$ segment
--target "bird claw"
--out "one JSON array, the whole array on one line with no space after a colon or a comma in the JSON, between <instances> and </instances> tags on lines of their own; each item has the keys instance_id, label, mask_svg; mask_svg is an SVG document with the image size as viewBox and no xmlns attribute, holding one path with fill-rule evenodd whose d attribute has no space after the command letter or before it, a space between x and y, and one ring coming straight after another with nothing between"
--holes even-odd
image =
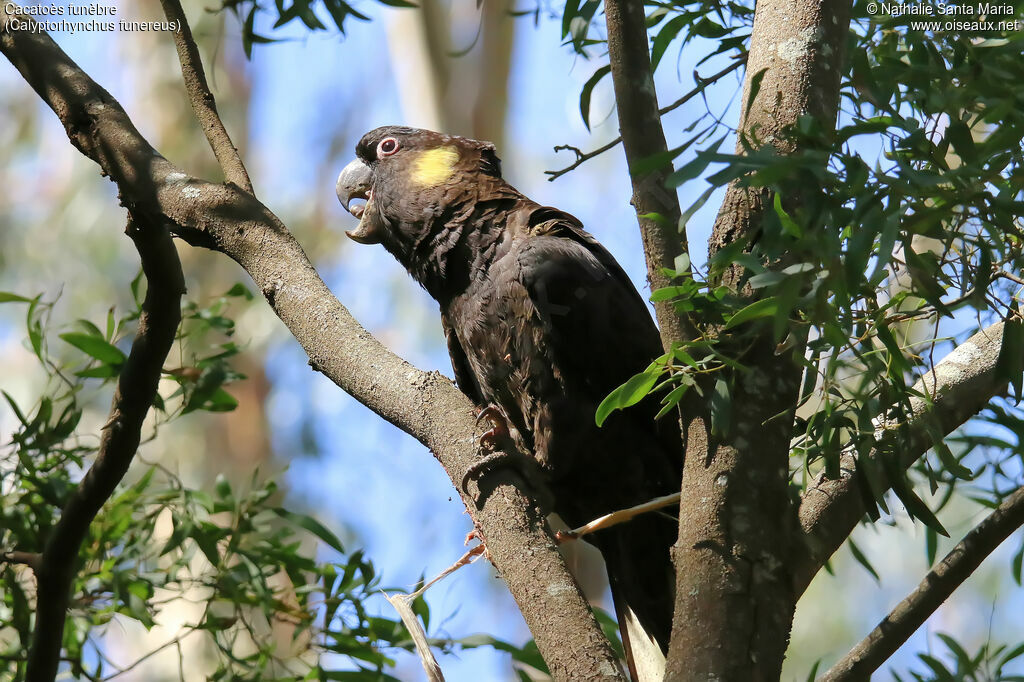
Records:
<instances>
[{"instance_id":1,"label":"bird claw","mask_svg":"<svg viewBox=\"0 0 1024 682\"><path fill-rule=\"evenodd\" d=\"M477 420L487 419L493 426L480 437L480 446L489 452L469 467L462 478L461 489L480 509L486 496L479 479L497 468L508 467L521 477L533 494L532 496L540 509L550 509L552 500L550 492L547 487L545 477L537 461L517 448L511 434L507 418L499 407L490 404L478 413ZM477 494L470 492L469 482L477 480Z\"/></svg>"},{"instance_id":2,"label":"bird claw","mask_svg":"<svg viewBox=\"0 0 1024 682\"><path fill-rule=\"evenodd\" d=\"M463 491L468 495L471 494L468 488L470 481L478 479L484 474L496 468L501 465L511 463L524 456L517 454L510 454L503 451L497 451L490 453L470 466L467 470L463 477L461 486Z\"/></svg>"},{"instance_id":3,"label":"bird claw","mask_svg":"<svg viewBox=\"0 0 1024 682\"><path fill-rule=\"evenodd\" d=\"M512 442L507 418L499 407L492 404L482 409L477 415L477 422L487 419L493 427L481 435L479 442L481 447L490 452L469 467L462 478L461 489L479 504L480 500L469 492L469 482L478 479L484 474L503 466L510 466L528 480L532 481L536 479L536 461L519 451Z\"/></svg>"},{"instance_id":4,"label":"bird claw","mask_svg":"<svg viewBox=\"0 0 1024 682\"><path fill-rule=\"evenodd\" d=\"M477 423L486 418L491 423L492 428L482 434L479 440L480 445L492 451L496 449L500 442L510 437L507 419L501 410L496 405L489 405L478 412L476 419Z\"/></svg>"}]
</instances>

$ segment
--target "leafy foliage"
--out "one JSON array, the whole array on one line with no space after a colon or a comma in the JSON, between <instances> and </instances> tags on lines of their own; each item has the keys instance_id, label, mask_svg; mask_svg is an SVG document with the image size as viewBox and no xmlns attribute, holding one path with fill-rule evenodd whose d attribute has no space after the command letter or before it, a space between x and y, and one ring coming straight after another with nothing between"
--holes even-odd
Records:
<instances>
[{"instance_id":1,"label":"leafy foliage","mask_svg":"<svg viewBox=\"0 0 1024 682\"><path fill-rule=\"evenodd\" d=\"M713 254L703 275L681 268L675 286L655 292L651 300L673 300L701 335L667 354L645 372L641 388L664 391L666 410L673 408L691 385L727 397L731 386L699 379L731 362L742 365L742 352L755 339L767 336L783 351L805 347L803 388L794 437L794 452L806 474L822 467L835 477L843 452L867 453L908 419L911 398L929 400L911 387L953 343L999 317L1019 321L1024 203L1021 196L1024 125L1016 83L1024 76L1019 58L1021 37L1013 32L980 41L958 33L912 30L906 17L877 19L864 13L854 23L847 50L853 61L842 88L845 103L836 132L806 116L790 131L785 154L755 139L743 140L744 155L723 153L714 127L695 138L707 147L673 173L669 182L675 186L705 175L711 186L685 214L688 220L715 188L738 182L757 201L769 201L754 242L733 244ZM1005 470L967 457L967 448L955 453L939 439L933 456L916 467L914 476L926 480L932 492ZM893 450L876 465L863 456L859 459L883 511L887 511L882 480L897 480L894 491L909 513L943 534L942 524L901 474ZM1008 457L1019 451L1020 411L1012 405L1000 404L1001 427L1017 435L1003 442ZM642 399L637 380L617 390L597 413ZM1004 358L1024 358L1024 346L1013 323ZM740 291L724 290L717 283L734 268L741 268ZM998 504L999 494L978 485L974 494L989 504ZM727 425L729 420L712 399L712 424ZM1020 382L1020 365L1005 368L1006 377ZM980 446L980 440L964 436L960 442ZM693 28L679 28L684 43ZM728 28L743 29L739 20Z\"/></svg>"},{"instance_id":2,"label":"leafy foliage","mask_svg":"<svg viewBox=\"0 0 1024 682\"><path fill-rule=\"evenodd\" d=\"M893 671L893 679L900 682L907 679L919 682L1017 682L1023 678L1012 672L1014 662L1024 656L1024 643L1018 644L1012 648L1006 645L987 643L980 646L972 656L954 637L940 632L937 637L942 643L953 665L947 665L938 656L927 653L918 653L918 659L925 669L924 673L913 670L903 676Z\"/></svg>"},{"instance_id":3,"label":"leafy foliage","mask_svg":"<svg viewBox=\"0 0 1024 682\"><path fill-rule=\"evenodd\" d=\"M346 21L351 18L360 21L369 21L370 17L360 12L344 0L275 0L272 9L255 0L223 0L220 11L230 11L240 20L242 29L241 37L246 56L251 58L253 45L271 43L278 40L257 32L256 23L259 16L266 15L273 21L271 32L298 20L306 29L313 31L328 31L328 24L332 24L337 31L344 34ZM379 0L382 4L394 7L410 8L417 6L407 0Z\"/></svg>"},{"instance_id":4,"label":"leafy foliage","mask_svg":"<svg viewBox=\"0 0 1024 682\"><path fill-rule=\"evenodd\" d=\"M281 506L276 484L255 473L244 490L219 477L211 493L190 487L162 465L138 466L135 480L121 485L94 521L79 556L61 656L74 677L100 681L127 668L113 663L107 650L108 638L131 620L149 631L169 608L190 611L194 616L164 642L126 665L134 665L165 649L211 652L208 662L210 680L323 679L395 680L386 670L395 664L388 650L412 650L412 643L400 620L370 615L369 601L379 599L380 582L372 563L361 551L347 552L338 537L316 519ZM50 351L52 301L3 293L0 302L26 304L27 343L49 380L47 394L30 407L20 404L8 392L1 392L19 426L0 452L0 551L41 552L70 494L96 454L96 442L83 427L82 418L101 389L115 378L125 357L126 342L140 315L139 279L132 284L136 307L120 318L111 309L102 328L85 319L57 335L59 355ZM239 350L233 339L234 323L228 316L232 300L252 297L238 284L206 306L185 302L178 344L183 366L166 372L168 388L157 403L153 435L171 421L201 410L217 412L233 409L236 403L223 386L242 377L228 363ZM0 680L20 680L32 632L33 584L29 568L0 562ZM436 639L439 647L491 645L518 654L513 644ZM429 609L421 599L416 612L429 624Z\"/></svg>"}]
</instances>

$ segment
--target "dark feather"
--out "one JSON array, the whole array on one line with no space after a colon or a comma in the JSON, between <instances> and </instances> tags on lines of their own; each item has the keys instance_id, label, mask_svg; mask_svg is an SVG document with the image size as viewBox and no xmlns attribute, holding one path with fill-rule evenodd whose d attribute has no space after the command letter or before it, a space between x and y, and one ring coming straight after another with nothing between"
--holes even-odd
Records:
<instances>
[{"instance_id":1,"label":"dark feather","mask_svg":"<svg viewBox=\"0 0 1024 682\"><path fill-rule=\"evenodd\" d=\"M682 466L679 427L673 418L655 424L656 401L650 400L611 416L600 429L595 424L595 408L611 392L662 353L659 335L644 301L614 258L570 214L534 203L502 180L492 145L415 129L387 128L367 133L356 150L373 171L373 209L362 220L381 220L383 243L440 304L443 324L458 385L477 405L496 404L507 416L523 447L534 454L549 482L556 511L573 527L615 510L679 490ZM668 550L677 536L677 522L667 515L649 514L590 536L604 554L618 610L627 602L664 651L670 634L674 578ZM458 149L458 160L449 176L435 187L416 186L412 169L422 151L441 147ZM389 135L401 141L402 151L378 160L376 146Z\"/></svg>"}]
</instances>

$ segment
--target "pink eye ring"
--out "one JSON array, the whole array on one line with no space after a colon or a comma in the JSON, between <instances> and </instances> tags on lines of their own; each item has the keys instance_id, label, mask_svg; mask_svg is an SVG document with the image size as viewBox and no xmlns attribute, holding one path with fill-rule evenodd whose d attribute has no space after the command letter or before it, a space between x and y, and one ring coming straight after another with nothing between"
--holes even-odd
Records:
<instances>
[{"instance_id":1,"label":"pink eye ring","mask_svg":"<svg viewBox=\"0 0 1024 682\"><path fill-rule=\"evenodd\" d=\"M390 156L399 150L399 142L393 137L387 137L378 144L378 156Z\"/></svg>"}]
</instances>

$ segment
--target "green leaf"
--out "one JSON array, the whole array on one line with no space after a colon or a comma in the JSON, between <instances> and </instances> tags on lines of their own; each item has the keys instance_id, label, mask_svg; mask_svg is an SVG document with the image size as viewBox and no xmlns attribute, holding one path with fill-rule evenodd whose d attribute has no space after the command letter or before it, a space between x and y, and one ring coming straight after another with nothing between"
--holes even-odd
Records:
<instances>
[{"instance_id":1,"label":"green leaf","mask_svg":"<svg viewBox=\"0 0 1024 682\"><path fill-rule=\"evenodd\" d=\"M83 330L86 335L98 337L106 339L102 331L93 323L89 320L85 319L79 319L74 323L77 325Z\"/></svg>"},{"instance_id":2,"label":"green leaf","mask_svg":"<svg viewBox=\"0 0 1024 682\"><path fill-rule=\"evenodd\" d=\"M764 77L768 68L763 68L753 75L750 80L750 88L745 108L745 115L749 115L750 109L758 94Z\"/></svg>"},{"instance_id":3,"label":"green leaf","mask_svg":"<svg viewBox=\"0 0 1024 682\"><path fill-rule=\"evenodd\" d=\"M914 491L907 486L905 480L901 479L899 483L894 483L893 491L904 505L911 517L918 519L941 535L948 538L949 534L935 515L917 495Z\"/></svg>"},{"instance_id":4,"label":"green leaf","mask_svg":"<svg viewBox=\"0 0 1024 682\"><path fill-rule=\"evenodd\" d=\"M728 321L725 326L727 330L749 321L761 318L775 316L779 311L779 303L777 297L772 296L759 300L745 307L733 315Z\"/></svg>"},{"instance_id":5,"label":"green leaf","mask_svg":"<svg viewBox=\"0 0 1024 682\"><path fill-rule=\"evenodd\" d=\"M158 556L162 556L180 547L184 540L192 534L193 526L190 522L174 517L176 522L170 536L159 551Z\"/></svg>"},{"instance_id":6,"label":"green leaf","mask_svg":"<svg viewBox=\"0 0 1024 682\"><path fill-rule=\"evenodd\" d=\"M231 287L228 291L223 294L224 297L241 297L248 301L253 300L253 295L245 285L240 282L238 282Z\"/></svg>"},{"instance_id":7,"label":"green leaf","mask_svg":"<svg viewBox=\"0 0 1024 682\"><path fill-rule=\"evenodd\" d=\"M0 303L15 302L30 302L33 300L13 293L7 292L0 292Z\"/></svg>"},{"instance_id":8,"label":"green leaf","mask_svg":"<svg viewBox=\"0 0 1024 682\"><path fill-rule=\"evenodd\" d=\"M851 540L848 542L851 553L857 562L861 564L874 578L878 582L880 583L880 577L867 558L857 545Z\"/></svg>"},{"instance_id":9,"label":"green leaf","mask_svg":"<svg viewBox=\"0 0 1024 682\"><path fill-rule=\"evenodd\" d=\"M1022 643L1002 656L998 664L997 669L1018 658L1024 654L1024 643Z\"/></svg>"},{"instance_id":10,"label":"green leaf","mask_svg":"<svg viewBox=\"0 0 1024 682\"><path fill-rule=\"evenodd\" d=\"M781 196L777 191L773 200L774 210L780 221L784 235L799 239L803 236L803 231L800 226L796 223L782 207Z\"/></svg>"},{"instance_id":11,"label":"green leaf","mask_svg":"<svg viewBox=\"0 0 1024 682\"><path fill-rule=\"evenodd\" d=\"M926 527L926 555L928 566L930 567L934 565L935 559L937 554L938 534L930 527Z\"/></svg>"},{"instance_id":12,"label":"green leaf","mask_svg":"<svg viewBox=\"0 0 1024 682\"><path fill-rule=\"evenodd\" d=\"M1011 572L1015 582L1020 586L1022 583L1022 565L1024 565L1024 544L1023 542L1011 561Z\"/></svg>"},{"instance_id":13,"label":"green leaf","mask_svg":"<svg viewBox=\"0 0 1024 682\"><path fill-rule=\"evenodd\" d=\"M683 232L688 222L697 211L704 206L717 187L711 186L702 193L695 202L688 207L681 215L679 221L679 233Z\"/></svg>"},{"instance_id":14,"label":"green leaf","mask_svg":"<svg viewBox=\"0 0 1024 682\"><path fill-rule=\"evenodd\" d=\"M238 400L222 388L218 388L203 404L201 409L212 412L225 412L234 410L238 405Z\"/></svg>"},{"instance_id":15,"label":"green leaf","mask_svg":"<svg viewBox=\"0 0 1024 682\"><path fill-rule=\"evenodd\" d=\"M254 4L250 10L244 22L241 36L243 45L243 49L247 59L251 59L252 53L252 45L254 33L254 23L257 6Z\"/></svg>"},{"instance_id":16,"label":"green leaf","mask_svg":"<svg viewBox=\"0 0 1024 682\"><path fill-rule=\"evenodd\" d=\"M5 390L0 390L1 393L22 425L28 425L28 421L13 398Z\"/></svg>"},{"instance_id":17,"label":"green leaf","mask_svg":"<svg viewBox=\"0 0 1024 682\"><path fill-rule=\"evenodd\" d=\"M940 680L951 680L955 679L950 671L938 660L930 655L922 653L918 653L918 658L928 666L937 677Z\"/></svg>"},{"instance_id":18,"label":"green leaf","mask_svg":"<svg viewBox=\"0 0 1024 682\"><path fill-rule=\"evenodd\" d=\"M214 490L218 498L224 500L232 498L233 492L230 482L224 474L219 474L216 478Z\"/></svg>"},{"instance_id":19,"label":"green leaf","mask_svg":"<svg viewBox=\"0 0 1024 682\"><path fill-rule=\"evenodd\" d=\"M604 77L610 73L611 65L605 65L598 69L584 85L580 95L580 110L583 121L588 131L590 131L589 115L593 90L596 86Z\"/></svg>"},{"instance_id":20,"label":"green leaf","mask_svg":"<svg viewBox=\"0 0 1024 682\"><path fill-rule=\"evenodd\" d=\"M563 12L561 31L561 37L564 38L568 36L571 30L572 20L579 14L580 0L566 0Z\"/></svg>"},{"instance_id":21,"label":"green leaf","mask_svg":"<svg viewBox=\"0 0 1024 682\"><path fill-rule=\"evenodd\" d=\"M888 362L891 366L890 375L894 378L898 376L901 377L909 372L911 368L895 338L886 324L878 324L873 327L877 337L885 347L889 354Z\"/></svg>"},{"instance_id":22,"label":"green leaf","mask_svg":"<svg viewBox=\"0 0 1024 682\"><path fill-rule=\"evenodd\" d=\"M244 50L247 59L251 59L252 55L252 45L256 43L263 44L277 42L276 40L259 35L255 33L254 28L255 15L259 6L254 3L243 23L242 34L241 36Z\"/></svg>"},{"instance_id":23,"label":"green leaf","mask_svg":"<svg viewBox=\"0 0 1024 682\"><path fill-rule=\"evenodd\" d=\"M200 524L202 525L192 527L190 535L196 544L212 566L217 567L220 563L220 553L217 542L218 539L217 534L210 532L208 526L212 526L212 524Z\"/></svg>"},{"instance_id":24,"label":"green leaf","mask_svg":"<svg viewBox=\"0 0 1024 682\"><path fill-rule=\"evenodd\" d=\"M969 163L975 160L977 155L975 143L970 130L966 124L960 120L952 120L945 131L945 138L949 140L958 156L965 162Z\"/></svg>"},{"instance_id":25,"label":"green leaf","mask_svg":"<svg viewBox=\"0 0 1024 682\"><path fill-rule=\"evenodd\" d=\"M685 393L692 384L692 380L688 383L682 383L667 394L663 400L663 406L655 417L656 421L675 409Z\"/></svg>"},{"instance_id":26,"label":"green leaf","mask_svg":"<svg viewBox=\"0 0 1024 682\"><path fill-rule=\"evenodd\" d=\"M949 650L956 657L958 665L961 669L970 669L973 667L971 657L958 642L949 636L943 633L936 633L936 636L944 642Z\"/></svg>"},{"instance_id":27,"label":"green leaf","mask_svg":"<svg viewBox=\"0 0 1024 682\"><path fill-rule=\"evenodd\" d=\"M273 509L275 514L295 525L308 531L320 539L330 547L340 553L344 553L344 549L340 541L337 536L315 519L307 515L298 513L292 512L282 507L277 507Z\"/></svg>"},{"instance_id":28,"label":"green leaf","mask_svg":"<svg viewBox=\"0 0 1024 682\"><path fill-rule=\"evenodd\" d=\"M786 275L781 272L769 270L758 274L750 278L747 282L752 289L758 289L777 285L786 279Z\"/></svg>"},{"instance_id":29,"label":"green leaf","mask_svg":"<svg viewBox=\"0 0 1024 682\"><path fill-rule=\"evenodd\" d=\"M695 158L671 174L666 180L666 186L671 187L677 187L701 175L706 169L717 157L717 151L726 138L724 135L711 144L708 149L698 152Z\"/></svg>"},{"instance_id":30,"label":"green leaf","mask_svg":"<svg viewBox=\"0 0 1024 682\"><path fill-rule=\"evenodd\" d=\"M548 669L539 652L533 639L521 648L507 642L497 639L490 635L480 633L453 641L465 648L474 648L482 646L490 646L497 650L511 654L513 660L535 668L547 674Z\"/></svg>"},{"instance_id":31,"label":"green leaf","mask_svg":"<svg viewBox=\"0 0 1024 682\"><path fill-rule=\"evenodd\" d=\"M61 339L96 359L106 364L118 366L125 362L126 356L122 351L98 335L75 332L69 332L58 335Z\"/></svg>"},{"instance_id":32,"label":"green leaf","mask_svg":"<svg viewBox=\"0 0 1024 682\"><path fill-rule=\"evenodd\" d=\"M689 255L684 252L679 254L674 258L673 267L677 276L689 276L691 271L691 263Z\"/></svg>"},{"instance_id":33,"label":"green leaf","mask_svg":"<svg viewBox=\"0 0 1024 682\"><path fill-rule=\"evenodd\" d=\"M631 378L622 385L612 391L601 403L598 407L595 416L595 422L599 428L613 411L631 406L639 402L652 390L661 372L654 368L648 368L648 370Z\"/></svg>"},{"instance_id":34,"label":"green leaf","mask_svg":"<svg viewBox=\"0 0 1024 682\"><path fill-rule=\"evenodd\" d=\"M658 33L652 42L651 57L651 72L653 73L657 68L666 50L682 28L686 26L692 19L692 15L685 13L674 17L667 22Z\"/></svg>"},{"instance_id":35,"label":"green leaf","mask_svg":"<svg viewBox=\"0 0 1024 682\"><path fill-rule=\"evenodd\" d=\"M974 476L973 472L967 467L960 463L943 440L940 434L935 434L933 442L933 449L938 455L943 465L947 470L951 474L957 478L968 481L973 480ZM930 433L934 429L928 429ZM934 431L938 431L937 427Z\"/></svg>"},{"instance_id":36,"label":"green leaf","mask_svg":"<svg viewBox=\"0 0 1024 682\"><path fill-rule=\"evenodd\" d=\"M97 366L74 372L75 376L83 378L97 378L106 379L114 377L119 374L119 367L107 364Z\"/></svg>"},{"instance_id":37,"label":"green leaf","mask_svg":"<svg viewBox=\"0 0 1024 682\"><path fill-rule=\"evenodd\" d=\"M310 679L325 680L337 682L401 682L398 678L373 670L325 670L321 668L317 671L317 676Z\"/></svg>"},{"instance_id":38,"label":"green leaf","mask_svg":"<svg viewBox=\"0 0 1024 682\"><path fill-rule=\"evenodd\" d=\"M114 313L116 308L112 305L108 310L106 325L106 332L105 337L108 341L112 341L117 327Z\"/></svg>"}]
</instances>

